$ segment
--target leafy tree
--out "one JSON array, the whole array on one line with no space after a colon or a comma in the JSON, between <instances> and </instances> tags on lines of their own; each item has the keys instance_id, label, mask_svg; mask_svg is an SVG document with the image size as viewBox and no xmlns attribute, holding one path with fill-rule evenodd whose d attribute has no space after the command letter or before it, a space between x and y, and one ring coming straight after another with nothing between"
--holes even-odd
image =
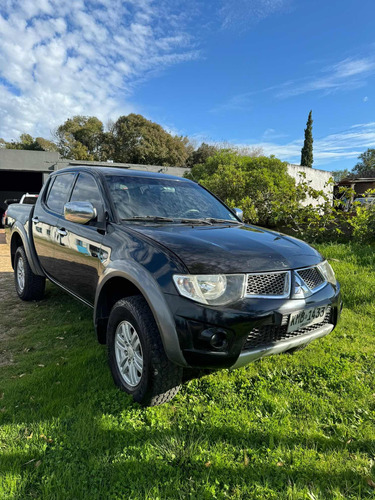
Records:
<instances>
[{"instance_id":1,"label":"leafy tree","mask_svg":"<svg viewBox=\"0 0 375 500\"><path fill-rule=\"evenodd\" d=\"M278 217L273 208L275 204L282 204L286 206L296 199L297 193L294 179L287 172L287 164L272 156L268 157L264 156L256 157L243 156L231 150L223 150L212 157L208 158L204 164L195 166L185 176L201 183L230 206L243 208L245 220L265 226L274 226L277 221Z\"/></svg>"},{"instance_id":2,"label":"leafy tree","mask_svg":"<svg viewBox=\"0 0 375 500\"><path fill-rule=\"evenodd\" d=\"M101 147L104 137L103 124L98 118L78 115L68 119L64 123L58 127L55 133L60 154L65 158L81 160L101 160Z\"/></svg>"},{"instance_id":3,"label":"leafy tree","mask_svg":"<svg viewBox=\"0 0 375 500\"><path fill-rule=\"evenodd\" d=\"M336 183L352 175L348 169L343 169L345 170L339 170L333 171L331 172L333 178Z\"/></svg>"},{"instance_id":4,"label":"leafy tree","mask_svg":"<svg viewBox=\"0 0 375 500\"><path fill-rule=\"evenodd\" d=\"M18 142L13 141L7 142L2 139L1 140L7 149L29 150L42 151L57 151L57 146L53 142L48 140L41 137L34 138L29 134L23 133L25 134L21 134L20 139Z\"/></svg>"},{"instance_id":5,"label":"leafy tree","mask_svg":"<svg viewBox=\"0 0 375 500\"><path fill-rule=\"evenodd\" d=\"M173 136L167 132L158 124L148 120L140 115L134 114L130 114L126 116L120 116L113 126L112 130L113 160L119 162L141 164L154 164L164 166L185 166L189 154L187 137Z\"/></svg>"},{"instance_id":6,"label":"leafy tree","mask_svg":"<svg viewBox=\"0 0 375 500\"><path fill-rule=\"evenodd\" d=\"M359 155L358 160L362 160L356 164L353 169L354 173L362 177L375 177L375 149L369 148L365 152Z\"/></svg>"},{"instance_id":7,"label":"leafy tree","mask_svg":"<svg viewBox=\"0 0 375 500\"><path fill-rule=\"evenodd\" d=\"M300 166L312 167L313 161L313 145L312 126L313 122L312 117L312 110L309 113L305 131L304 132L305 135L303 148L301 150L301 159Z\"/></svg>"},{"instance_id":8,"label":"leafy tree","mask_svg":"<svg viewBox=\"0 0 375 500\"><path fill-rule=\"evenodd\" d=\"M197 149L192 151L187 160L186 165L189 167L193 167L194 165L201 164L205 163L209 157L214 156L218 152L219 148L218 146L208 144L203 142Z\"/></svg>"}]
</instances>

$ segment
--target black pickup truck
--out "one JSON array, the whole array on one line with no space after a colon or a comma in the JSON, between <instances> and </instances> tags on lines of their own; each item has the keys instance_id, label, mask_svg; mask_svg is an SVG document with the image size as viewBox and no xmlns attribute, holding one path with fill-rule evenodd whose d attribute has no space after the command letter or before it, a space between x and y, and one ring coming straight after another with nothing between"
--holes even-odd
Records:
<instances>
[{"instance_id":1,"label":"black pickup truck","mask_svg":"<svg viewBox=\"0 0 375 500\"><path fill-rule=\"evenodd\" d=\"M281 234L242 223L241 210L229 208L203 187L189 180L167 175L131 170L79 166L58 171L52 174L43 187L35 206L13 205L9 207L6 234L10 249L17 293L22 300L42 299L47 278L93 309L95 329L100 343L107 344L109 364L115 383L143 405L156 405L170 400L177 392L184 377L198 369L237 368L264 356L298 349L334 330L341 311L340 288L330 265L317 251L302 241Z\"/></svg>"}]
</instances>

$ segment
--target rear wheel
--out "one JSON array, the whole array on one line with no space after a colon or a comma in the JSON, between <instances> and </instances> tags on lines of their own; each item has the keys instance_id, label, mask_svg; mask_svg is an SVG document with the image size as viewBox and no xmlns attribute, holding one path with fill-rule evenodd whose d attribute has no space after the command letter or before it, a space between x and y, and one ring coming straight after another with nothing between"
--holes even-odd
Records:
<instances>
[{"instance_id":1,"label":"rear wheel","mask_svg":"<svg viewBox=\"0 0 375 500\"><path fill-rule=\"evenodd\" d=\"M39 300L43 298L45 287L45 278L34 274L31 269L27 259L25 251L23 247L18 247L16 251L14 263L14 267L15 285L18 296L24 301Z\"/></svg>"},{"instance_id":2,"label":"rear wheel","mask_svg":"<svg viewBox=\"0 0 375 500\"><path fill-rule=\"evenodd\" d=\"M107 335L109 365L116 385L133 397L134 401L146 406L156 406L171 400L178 392L182 379L182 368L170 362L165 353L158 329L152 313L145 299L141 296L135 296L122 299L115 304L110 314Z\"/></svg>"}]
</instances>

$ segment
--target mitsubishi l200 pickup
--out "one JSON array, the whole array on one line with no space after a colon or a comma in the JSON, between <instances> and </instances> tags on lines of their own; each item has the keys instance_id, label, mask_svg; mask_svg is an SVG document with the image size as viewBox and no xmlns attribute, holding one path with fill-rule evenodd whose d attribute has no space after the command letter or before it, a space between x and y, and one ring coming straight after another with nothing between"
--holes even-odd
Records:
<instances>
[{"instance_id":1,"label":"mitsubishi l200 pickup","mask_svg":"<svg viewBox=\"0 0 375 500\"><path fill-rule=\"evenodd\" d=\"M43 296L46 278L93 309L94 322L98 341L107 345L109 364L115 383L142 405L157 405L170 400L177 392L186 373L198 369L238 368L267 355L294 351L331 332L336 326L341 310L340 288L330 264L313 248L300 240L272 231L243 223L240 209L231 209L203 187L189 180L168 175L115 168L75 166L52 173L41 191L35 206L14 204L9 207L6 234L9 245L17 293L22 300L40 300Z\"/></svg>"}]
</instances>

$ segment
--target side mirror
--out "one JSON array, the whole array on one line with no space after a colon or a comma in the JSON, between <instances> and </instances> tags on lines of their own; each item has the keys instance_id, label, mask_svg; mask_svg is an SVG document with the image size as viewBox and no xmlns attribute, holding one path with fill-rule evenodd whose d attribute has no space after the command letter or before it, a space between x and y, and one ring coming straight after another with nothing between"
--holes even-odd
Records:
<instances>
[{"instance_id":1,"label":"side mirror","mask_svg":"<svg viewBox=\"0 0 375 500\"><path fill-rule=\"evenodd\" d=\"M79 201L75 201L66 203L64 207L64 217L66 220L80 224L85 224L89 222L97 217L97 211L90 202Z\"/></svg>"},{"instance_id":2,"label":"side mirror","mask_svg":"<svg viewBox=\"0 0 375 500\"><path fill-rule=\"evenodd\" d=\"M233 211L238 218L242 221L243 221L243 211L241 209L237 208L233 208Z\"/></svg>"}]
</instances>

